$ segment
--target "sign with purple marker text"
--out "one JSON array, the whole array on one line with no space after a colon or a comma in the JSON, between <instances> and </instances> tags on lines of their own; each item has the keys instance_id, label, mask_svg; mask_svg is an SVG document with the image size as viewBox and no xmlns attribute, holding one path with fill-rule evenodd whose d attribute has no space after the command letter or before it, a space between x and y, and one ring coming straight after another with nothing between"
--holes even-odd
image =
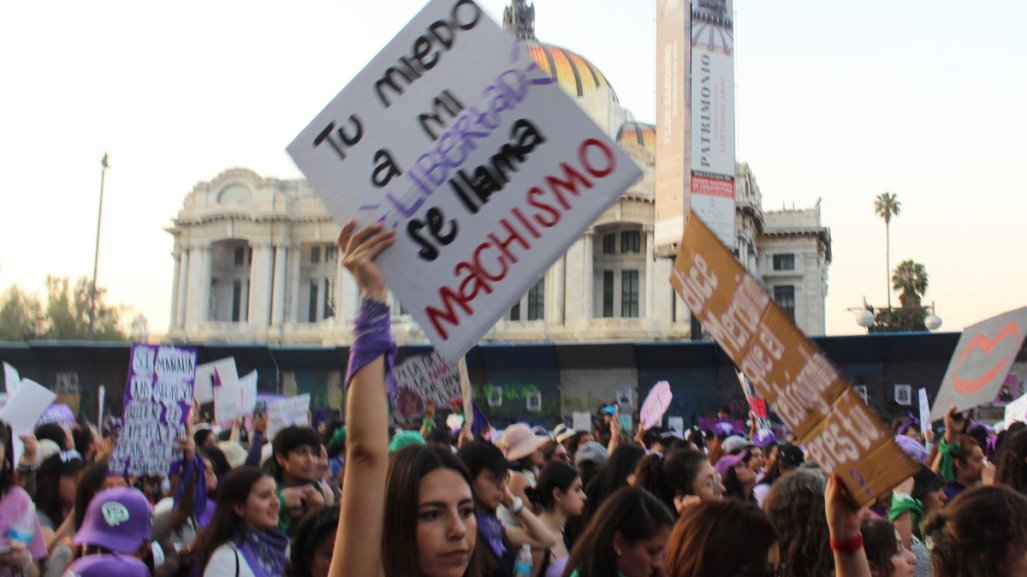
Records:
<instances>
[{"instance_id":1,"label":"sign with purple marker text","mask_svg":"<svg viewBox=\"0 0 1027 577\"><path fill-rule=\"evenodd\" d=\"M431 0L289 145L287 150L338 222L381 223L397 231L396 243L377 259L391 289L444 358L454 362L481 338L614 201L642 175L638 167L537 64L526 47L498 27L473 0Z\"/></svg>"},{"instance_id":2,"label":"sign with purple marker text","mask_svg":"<svg viewBox=\"0 0 1027 577\"><path fill-rule=\"evenodd\" d=\"M917 467L902 452L876 417L821 350L801 332L773 301L757 280L747 273L734 257L693 211L686 218L684 237L674 267L671 282L691 311L745 375L760 398L764 399L800 440L825 473L838 472L849 491L861 506L870 503L879 495L915 473Z\"/></svg>"},{"instance_id":3,"label":"sign with purple marker text","mask_svg":"<svg viewBox=\"0 0 1027 577\"><path fill-rule=\"evenodd\" d=\"M170 465L176 456L176 440L186 435L186 425L193 398L193 390L196 367L196 350L192 348L133 344L131 349L128 382L126 387L122 428L109 465L110 471L126 475L166 475Z\"/></svg>"}]
</instances>

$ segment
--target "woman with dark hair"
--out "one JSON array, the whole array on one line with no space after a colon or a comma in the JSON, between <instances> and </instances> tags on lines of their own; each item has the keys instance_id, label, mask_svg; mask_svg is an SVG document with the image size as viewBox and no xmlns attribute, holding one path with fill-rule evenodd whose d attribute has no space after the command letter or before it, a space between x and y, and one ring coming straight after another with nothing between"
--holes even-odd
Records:
<instances>
[{"instance_id":1,"label":"woman with dark hair","mask_svg":"<svg viewBox=\"0 0 1027 577\"><path fill-rule=\"evenodd\" d=\"M544 468L536 485L535 493L542 510L539 519L550 532L556 543L541 555L538 575L545 577L561 577L568 558L571 544L565 529L568 520L582 515L587 500L578 471L566 463L553 463Z\"/></svg>"},{"instance_id":2,"label":"woman with dark hair","mask_svg":"<svg viewBox=\"0 0 1027 577\"><path fill-rule=\"evenodd\" d=\"M293 425L278 431L272 444L272 455L270 471L276 481L281 505L279 530L290 534L293 521L299 517L326 504L327 500L320 484L320 463L322 446L320 435L311 427Z\"/></svg>"},{"instance_id":3,"label":"woman with dark hair","mask_svg":"<svg viewBox=\"0 0 1027 577\"><path fill-rule=\"evenodd\" d=\"M1004 485L1027 496L1027 428L1011 434L1004 439L1001 449L996 459L995 484Z\"/></svg>"},{"instance_id":4,"label":"woman with dark hair","mask_svg":"<svg viewBox=\"0 0 1027 577\"><path fill-rule=\"evenodd\" d=\"M645 450L641 446L624 444L613 450L609 457L603 464L598 473L586 486L586 492L588 499L588 506L582 521L589 523L592 515L602 504L607 497L619 489L631 484L635 470L639 462L645 455Z\"/></svg>"},{"instance_id":5,"label":"woman with dark hair","mask_svg":"<svg viewBox=\"0 0 1027 577\"><path fill-rule=\"evenodd\" d=\"M775 575L780 562L776 532L764 513L753 503L732 499L701 503L684 511L675 525L669 539L667 561L667 574L671 577L733 576L737 575L752 576ZM743 535L744 546L738 546Z\"/></svg>"},{"instance_id":6,"label":"woman with dark hair","mask_svg":"<svg viewBox=\"0 0 1027 577\"><path fill-rule=\"evenodd\" d=\"M995 486L985 486L965 490L944 509L928 517L923 530L932 539L931 561L934 577L986 577L1002 576L1019 577L1027 574L1027 498L1007 487Z\"/></svg>"},{"instance_id":7,"label":"woman with dark hair","mask_svg":"<svg viewBox=\"0 0 1027 577\"><path fill-rule=\"evenodd\" d=\"M912 552L901 544L895 526L891 523L884 519L867 519L862 522L860 530L870 571L872 577L913 577L915 570L915 563L916 559Z\"/></svg>"},{"instance_id":8,"label":"woman with dark hair","mask_svg":"<svg viewBox=\"0 0 1027 577\"><path fill-rule=\"evenodd\" d=\"M59 452L45 459L38 470L36 477L37 490L35 500L41 526L48 541L66 519L75 504L76 489L81 473L88 465L74 449Z\"/></svg>"},{"instance_id":9,"label":"woman with dark hair","mask_svg":"<svg viewBox=\"0 0 1027 577\"><path fill-rule=\"evenodd\" d=\"M288 574L289 577L327 577L331 560L333 547L339 520L339 507L326 507L312 512L304 517L298 522L291 550L291 563Z\"/></svg>"},{"instance_id":10,"label":"woman with dark hair","mask_svg":"<svg viewBox=\"0 0 1027 577\"><path fill-rule=\"evenodd\" d=\"M39 522L32 513L33 503L28 494L14 482L13 444L11 431L5 422L0 421L0 542L6 543L10 550L0 553L0 576L20 572L31 577L39 574L38 561L47 557L47 550ZM14 535L18 535L19 539L10 539Z\"/></svg>"},{"instance_id":11,"label":"woman with dark hair","mask_svg":"<svg viewBox=\"0 0 1027 577\"><path fill-rule=\"evenodd\" d=\"M653 577L662 573L666 546L674 520L670 512L659 499L642 489L631 487L625 487L610 495L594 515L590 524L574 545L562 577Z\"/></svg>"},{"instance_id":12,"label":"woman with dark hair","mask_svg":"<svg viewBox=\"0 0 1027 577\"><path fill-rule=\"evenodd\" d=\"M237 575L241 577L283 577L289 561L287 553L289 545L288 537L278 530L279 500L274 479L254 467L240 467L227 476L220 492L215 511L209 523L198 538L197 550L200 570L205 577L212 577Z\"/></svg>"},{"instance_id":13,"label":"woman with dark hair","mask_svg":"<svg viewBox=\"0 0 1027 577\"><path fill-rule=\"evenodd\" d=\"M329 571L331 577L405 577L419 574L428 577L478 577L474 500L469 475L451 453L417 444L396 451L390 464L388 450L387 377L395 349L390 333L390 313L387 288L374 259L394 242L395 233L379 224L357 230L352 221L341 230L338 243L344 266L352 273L362 295L347 371L347 419L346 460L338 526Z\"/></svg>"},{"instance_id":14,"label":"woman with dark hair","mask_svg":"<svg viewBox=\"0 0 1027 577\"><path fill-rule=\"evenodd\" d=\"M722 499L724 489L719 476L704 454L689 448L674 448L663 455L652 453L640 461L637 467L633 486L640 487L661 498L670 511L679 516L689 504Z\"/></svg>"},{"instance_id":15,"label":"woman with dark hair","mask_svg":"<svg viewBox=\"0 0 1027 577\"><path fill-rule=\"evenodd\" d=\"M764 504L764 509L778 536L781 558L786 568L786 577L827 577L834 574L834 559L830 548L829 529L825 512L825 496L826 480L819 472L800 470L781 477L771 489Z\"/></svg>"},{"instance_id":16,"label":"woman with dark hair","mask_svg":"<svg viewBox=\"0 0 1027 577\"><path fill-rule=\"evenodd\" d=\"M738 453L721 456L716 462L715 469L722 479L725 497L742 499L755 503L755 497L753 493L757 477L757 473L754 467L753 453L747 449Z\"/></svg>"},{"instance_id":17,"label":"woman with dark hair","mask_svg":"<svg viewBox=\"0 0 1027 577\"><path fill-rule=\"evenodd\" d=\"M944 480L948 481L943 490L947 500L951 500L964 490L981 482L985 463L985 454L977 440L968 435L959 435L951 445L943 442L943 455L948 452L949 458L943 456L941 476Z\"/></svg>"}]
</instances>

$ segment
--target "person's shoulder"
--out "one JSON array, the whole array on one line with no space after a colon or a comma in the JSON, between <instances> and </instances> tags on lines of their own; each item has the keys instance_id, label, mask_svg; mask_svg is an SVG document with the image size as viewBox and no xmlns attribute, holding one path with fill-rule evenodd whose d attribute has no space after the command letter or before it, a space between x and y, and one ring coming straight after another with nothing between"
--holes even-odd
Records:
<instances>
[{"instance_id":1,"label":"person's shoulder","mask_svg":"<svg viewBox=\"0 0 1027 577\"><path fill-rule=\"evenodd\" d=\"M20 485L13 485L9 487L7 492L0 501L13 506L19 505L33 502L30 496Z\"/></svg>"},{"instance_id":2,"label":"person's shoulder","mask_svg":"<svg viewBox=\"0 0 1027 577\"><path fill-rule=\"evenodd\" d=\"M216 548L208 561L203 574L205 577L209 576L236 575L235 567L237 563L241 566L243 561L239 552L233 544L229 543L225 543Z\"/></svg>"}]
</instances>

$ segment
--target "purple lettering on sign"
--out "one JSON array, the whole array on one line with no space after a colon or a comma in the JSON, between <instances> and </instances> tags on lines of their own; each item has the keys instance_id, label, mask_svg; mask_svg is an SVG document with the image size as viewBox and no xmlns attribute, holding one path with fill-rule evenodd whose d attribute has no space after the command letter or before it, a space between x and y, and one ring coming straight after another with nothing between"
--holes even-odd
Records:
<instances>
[{"instance_id":1,"label":"purple lettering on sign","mask_svg":"<svg viewBox=\"0 0 1027 577\"><path fill-rule=\"evenodd\" d=\"M125 393L123 424L109 467L110 471L133 476L165 475L176 456L175 440L186 435L186 425L193 397L196 363L196 350L192 348L133 344Z\"/></svg>"}]
</instances>

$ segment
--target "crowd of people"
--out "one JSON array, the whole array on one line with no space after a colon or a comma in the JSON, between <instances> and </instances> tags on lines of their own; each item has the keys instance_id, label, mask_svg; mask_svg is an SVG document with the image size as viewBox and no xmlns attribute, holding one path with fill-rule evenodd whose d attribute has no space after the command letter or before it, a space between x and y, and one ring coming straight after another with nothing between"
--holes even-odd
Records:
<instances>
[{"instance_id":1,"label":"crowd of people","mask_svg":"<svg viewBox=\"0 0 1027 577\"><path fill-rule=\"evenodd\" d=\"M395 346L391 338L386 285L373 259L393 242L394 233L379 226L357 229L351 222L339 233L340 254L363 294L346 373L346 418L319 427L289 426L267 441L267 417L258 409L249 425L220 431L191 418L191 433L179 441L180 457L162 478L132 478L107 468L112 438L88 426L43 425L18 439L25 447L16 463L11 429L0 424L0 576L26 576L461 577L938 576L1027 576L1027 425L1017 424L1000 433L951 409L937 438L912 417L892 424L898 443L920 470L867 508L856 507L838 477L824 474L795 441L754 424L738 431L728 422L679 432L656 427L630 435L621 430L615 407L600 409L595 430L575 431L564 423L549 431L517 422L496 435L472 434L468 425L455 432L429 418L416 430L390 431L388 393Z\"/></svg>"}]
</instances>

